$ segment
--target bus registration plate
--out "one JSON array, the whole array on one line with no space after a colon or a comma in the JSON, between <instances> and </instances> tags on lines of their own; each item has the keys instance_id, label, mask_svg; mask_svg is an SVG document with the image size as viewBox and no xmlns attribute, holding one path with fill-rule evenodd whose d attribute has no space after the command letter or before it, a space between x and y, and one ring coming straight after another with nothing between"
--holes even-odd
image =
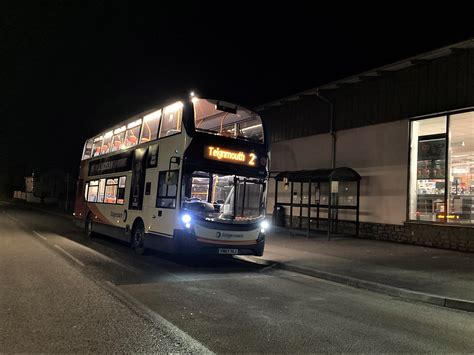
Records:
<instances>
[{"instance_id":1,"label":"bus registration plate","mask_svg":"<svg viewBox=\"0 0 474 355\"><path fill-rule=\"evenodd\" d=\"M232 255L238 254L238 249L223 248L219 248L218 251L219 254Z\"/></svg>"}]
</instances>

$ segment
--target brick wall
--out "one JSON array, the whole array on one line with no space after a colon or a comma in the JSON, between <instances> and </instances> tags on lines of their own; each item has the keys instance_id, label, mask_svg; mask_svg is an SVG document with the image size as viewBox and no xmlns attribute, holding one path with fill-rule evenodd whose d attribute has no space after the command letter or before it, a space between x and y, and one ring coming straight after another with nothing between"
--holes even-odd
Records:
<instances>
[{"instance_id":1,"label":"brick wall","mask_svg":"<svg viewBox=\"0 0 474 355\"><path fill-rule=\"evenodd\" d=\"M445 225L437 225L425 223L420 223L408 222L403 225L386 224L361 222L359 226L359 238L390 241L411 244L462 251L474 252L474 226ZM355 224L343 221L339 221L338 228L339 233L355 234ZM327 224L325 220L320 220L319 230L327 230ZM303 230L307 230L307 218L303 217L301 221L301 226ZM293 228L299 228L299 217L293 217ZM316 231L316 222L311 218L311 229ZM285 227L289 227L289 216L285 216Z\"/></svg>"}]
</instances>

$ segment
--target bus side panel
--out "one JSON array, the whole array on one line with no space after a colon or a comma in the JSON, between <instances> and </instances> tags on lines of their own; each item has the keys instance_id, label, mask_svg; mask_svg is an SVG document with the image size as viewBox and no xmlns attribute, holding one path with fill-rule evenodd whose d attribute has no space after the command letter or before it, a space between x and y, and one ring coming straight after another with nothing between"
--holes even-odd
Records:
<instances>
[{"instance_id":1,"label":"bus side panel","mask_svg":"<svg viewBox=\"0 0 474 355\"><path fill-rule=\"evenodd\" d=\"M177 227L179 206L179 187L182 169L181 170L184 147L186 140L186 133L182 132L183 133L161 139L159 144L158 165L156 169L150 169L150 173L147 172L146 182L151 182L153 192L149 195L145 196L146 205L144 215L147 216L146 226L147 232L158 234L164 236L173 237L174 231ZM157 197L159 186L159 177L160 173L168 171L170 167L170 161L171 157L178 157L180 160L180 164L171 164L171 170L179 170L177 194L174 208L157 207Z\"/></svg>"},{"instance_id":2,"label":"bus side panel","mask_svg":"<svg viewBox=\"0 0 474 355\"><path fill-rule=\"evenodd\" d=\"M112 175L106 175L96 178L99 179L107 179L123 177L126 177L125 186L124 204L115 204L99 203L85 202L83 196L82 199L84 206L83 220L90 213L93 219L93 231L122 240L129 241L130 237L128 231L127 225L131 224L131 221L134 217L128 209L130 195L131 177L131 172L123 172ZM82 226L84 226L84 221L82 221Z\"/></svg>"},{"instance_id":3,"label":"bus side panel","mask_svg":"<svg viewBox=\"0 0 474 355\"><path fill-rule=\"evenodd\" d=\"M146 172L145 185L145 189L143 203L143 211L142 215L145 226L145 230L147 231L158 228L157 223L157 212L156 203L158 180L158 167L154 168L148 168Z\"/></svg>"}]
</instances>

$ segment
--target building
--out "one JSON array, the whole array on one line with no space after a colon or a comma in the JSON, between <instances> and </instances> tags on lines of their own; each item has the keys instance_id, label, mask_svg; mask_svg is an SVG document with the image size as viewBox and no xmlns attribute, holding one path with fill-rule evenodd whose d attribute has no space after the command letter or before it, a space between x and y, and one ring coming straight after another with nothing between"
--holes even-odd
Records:
<instances>
[{"instance_id":1,"label":"building","mask_svg":"<svg viewBox=\"0 0 474 355\"><path fill-rule=\"evenodd\" d=\"M25 177L25 192L28 193L33 193L34 189L34 174L32 174L32 176Z\"/></svg>"},{"instance_id":2,"label":"building","mask_svg":"<svg viewBox=\"0 0 474 355\"><path fill-rule=\"evenodd\" d=\"M474 251L474 38L466 41L436 50L266 104L257 108L269 128L272 145L271 168L272 172L306 170L333 167L332 156L336 167L351 167L362 176L360 191L360 237L390 240L453 249ZM270 181L267 212L272 213L274 205L274 180ZM319 191L310 196L311 201L324 191ZM309 199L306 194L301 200Z\"/></svg>"},{"instance_id":3,"label":"building","mask_svg":"<svg viewBox=\"0 0 474 355\"><path fill-rule=\"evenodd\" d=\"M14 191L14 198L25 200L26 202L37 203L43 203L53 205L57 205L64 209L72 209L76 184L76 180L70 176L70 174L57 169L53 169L29 176L25 177L25 186L24 191Z\"/></svg>"}]
</instances>

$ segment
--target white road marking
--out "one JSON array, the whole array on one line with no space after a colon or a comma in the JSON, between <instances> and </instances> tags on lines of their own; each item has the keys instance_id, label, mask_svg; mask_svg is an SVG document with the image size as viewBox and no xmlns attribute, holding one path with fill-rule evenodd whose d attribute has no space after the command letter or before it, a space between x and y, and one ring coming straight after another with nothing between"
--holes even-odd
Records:
<instances>
[{"instance_id":1,"label":"white road marking","mask_svg":"<svg viewBox=\"0 0 474 355\"><path fill-rule=\"evenodd\" d=\"M16 218L7 213L6 212L7 217L11 219L16 222L20 221Z\"/></svg>"},{"instance_id":2,"label":"white road marking","mask_svg":"<svg viewBox=\"0 0 474 355\"><path fill-rule=\"evenodd\" d=\"M197 340L192 337L187 333L157 313L122 289L109 281L101 283L102 287L124 303L133 310L143 317L149 320L159 327L167 329L172 334L181 342L191 349L188 353L205 354L214 354L213 352Z\"/></svg>"},{"instance_id":3,"label":"white road marking","mask_svg":"<svg viewBox=\"0 0 474 355\"><path fill-rule=\"evenodd\" d=\"M83 263L68 252L56 244L54 244L54 248L55 247L78 264L84 267L85 267L85 264Z\"/></svg>"},{"instance_id":4,"label":"white road marking","mask_svg":"<svg viewBox=\"0 0 474 355\"><path fill-rule=\"evenodd\" d=\"M110 263L112 263L126 270L137 274L141 274L141 270L138 269L132 266L126 265L117 261L110 257L94 249L74 241L66 237L64 237L56 233L49 233L62 239L76 247L80 248L97 256Z\"/></svg>"},{"instance_id":5,"label":"white road marking","mask_svg":"<svg viewBox=\"0 0 474 355\"><path fill-rule=\"evenodd\" d=\"M18 219L19 218L14 217L11 215L5 212L6 216L15 222L18 223L25 228L28 228L28 226L23 222Z\"/></svg>"},{"instance_id":6,"label":"white road marking","mask_svg":"<svg viewBox=\"0 0 474 355\"><path fill-rule=\"evenodd\" d=\"M45 240L48 240L46 239L48 238L43 235L35 231L33 231L34 234Z\"/></svg>"}]
</instances>

